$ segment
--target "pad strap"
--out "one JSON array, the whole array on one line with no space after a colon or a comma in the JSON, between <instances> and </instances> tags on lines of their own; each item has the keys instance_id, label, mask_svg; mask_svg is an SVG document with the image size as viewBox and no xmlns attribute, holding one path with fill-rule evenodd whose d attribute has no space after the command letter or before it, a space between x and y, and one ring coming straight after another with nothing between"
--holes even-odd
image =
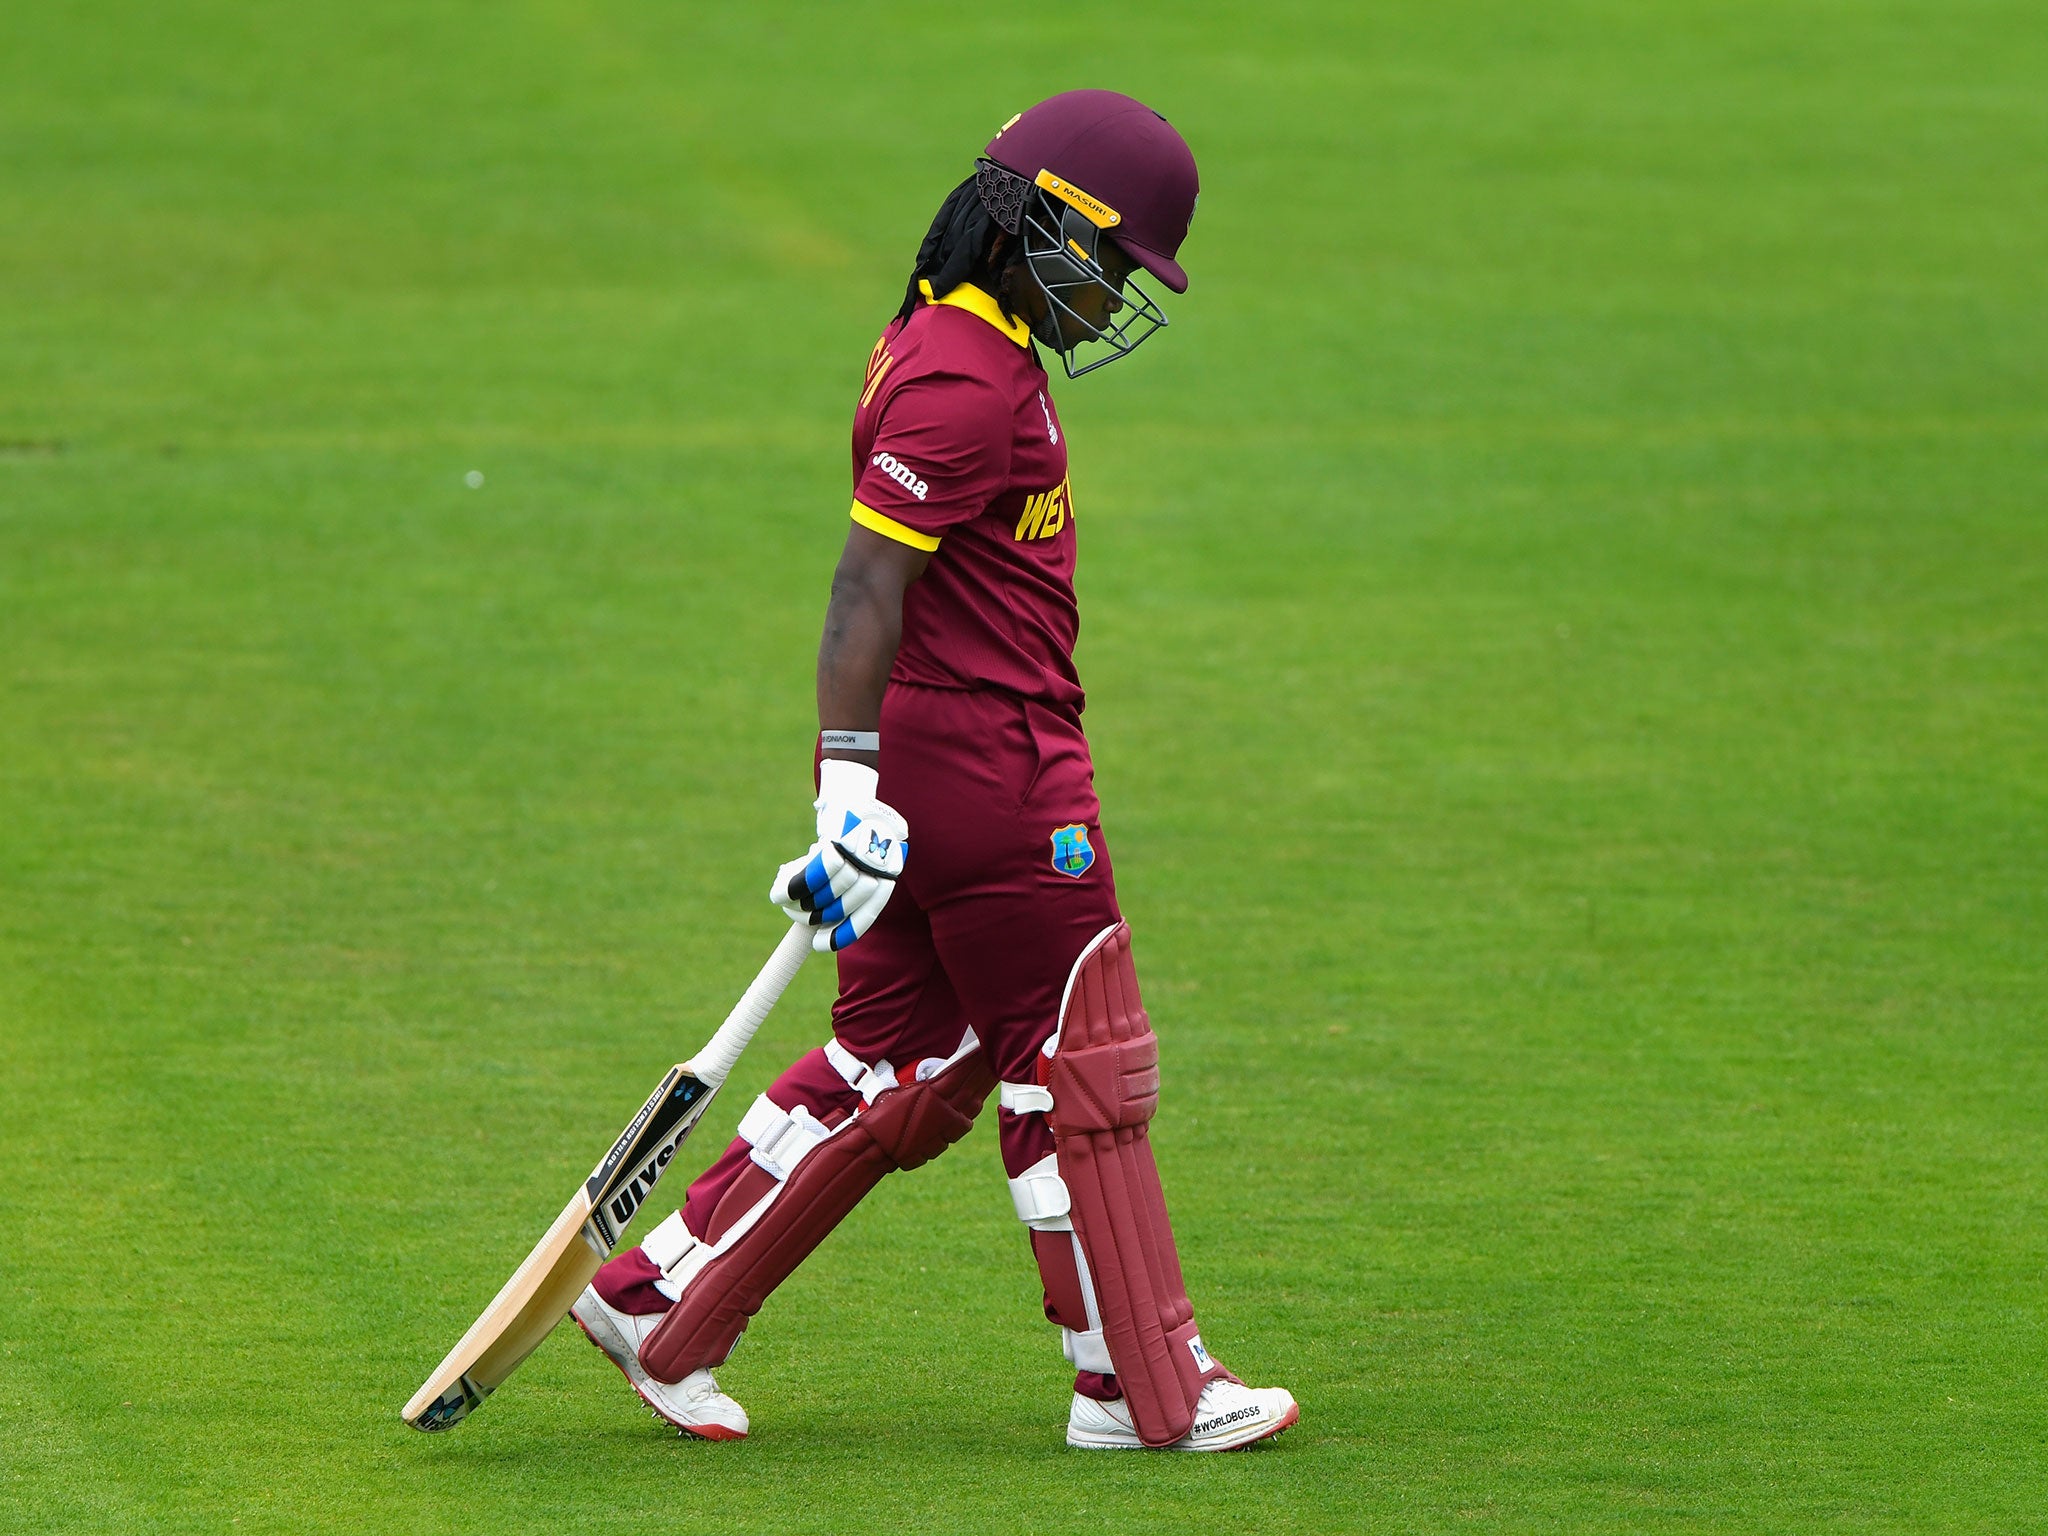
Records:
<instances>
[{"instance_id":1,"label":"pad strap","mask_svg":"<svg viewBox=\"0 0 2048 1536\"><path fill-rule=\"evenodd\" d=\"M808 1153L829 1134L828 1129L815 1118L807 1107L800 1105L785 1112L764 1094L760 1095L741 1121L736 1134L751 1145L750 1159L778 1181L784 1181Z\"/></svg>"},{"instance_id":2,"label":"pad strap","mask_svg":"<svg viewBox=\"0 0 2048 1536\"><path fill-rule=\"evenodd\" d=\"M1064 1181L1059 1175L1057 1153L1049 1153L1018 1176L1008 1181L1018 1219L1031 1228L1044 1231L1071 1231L1071 1197Z\"/></svg>"},{"instance_id":3,"label":"pad strap","mask_svg":"<svg viewBox=\"0 0 2048 1536\"><path fill-rule=\"evenodd\" d=\"M665 1271L672 1267L687 1249L699 1240L687 1230L679 1209L650 1231L639 1246L656 1267Z\"/></svg>"},{"instance_id":4,"label":"pad strap","mask_svg":"<svg viewBox=\"0 0 2048 1536\"><path fill-rule=\"evenodd\" d=\"M894 1067L886 1060L877 1063L872 1067L864 1064L834 1038L828 1041L824 1048L827 1059L849 1087L860 1093L865 1103L872 1104L879 1094L899 1085Z\"/></svg>"},{"instance_id":5,"label":"pad strap","mask_svg":"<svg viewBox=\"0 0 2048 1536\"><path fill-rule=\"evenodd\" d=\"M1055 1104L1049 1088L1036 1083L1017 1083L1004 1081L999 1084L999 1106L1014 1113L1049 1113Z\"/></svg>"},{"instance_id":6,"label":"pad strap","mask_svg":"<svg viewBox=\"0 0 2048 1536\"><path fill-rule=\"evenodd\" d=\"M672 1301L678 1301L694 1267L684 1262L694 1251L705 1246L688 1230L678 1209L648 1233L640 1245L644 1254L662 1273L653 1283L657 1291Z\"/></svg>"},{"instance_id":7,"label":"pad strap","mask_svg":"<svg viewBox=\"0 0 2048 1536\"><path fill-rule=\"evenodd\" d=\"M1115 1369L1101 1328L1085 1332L1068 1329L1062 1329L1063 1355L1079 1370L1095 1372L1105 1375L1115 1375Z\"/></svg>"},{"instance_id":8,"label":"pad strap","mask_svg":"<svg viewBox=\"0 0 2048 1536\"><path fill-rule=\"evenodd\" d=\"M822 1049L828 1062L851 1089L867 1071L866 1065L860 1061L835 1038L829 1038Z\"/></svg>"}]
</instances>

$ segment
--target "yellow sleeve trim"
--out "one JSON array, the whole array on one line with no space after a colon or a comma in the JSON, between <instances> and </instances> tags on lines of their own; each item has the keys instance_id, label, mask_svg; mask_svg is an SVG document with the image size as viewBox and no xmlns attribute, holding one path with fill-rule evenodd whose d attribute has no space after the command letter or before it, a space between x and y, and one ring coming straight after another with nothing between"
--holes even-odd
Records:
<instances>
[{"instance_id":1,"label":"yellow sleeve trim","mask_svg":"<svg viewBox=\"0 0 2048 1536\"><path fill-rule=\"evenodd\" d=\"M941 541L939 537L926 534L899 522L855 500L851 508L851 517L854 522L892 540L925 552L932 552L939 548Z\"/></svg>"}]
</instances>

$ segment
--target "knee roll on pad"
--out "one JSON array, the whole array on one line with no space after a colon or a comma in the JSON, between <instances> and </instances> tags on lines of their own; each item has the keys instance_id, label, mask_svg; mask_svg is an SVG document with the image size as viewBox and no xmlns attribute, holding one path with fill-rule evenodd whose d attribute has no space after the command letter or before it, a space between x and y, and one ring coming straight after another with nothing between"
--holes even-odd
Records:
<instances>
[{"instance_id":1,"label":"knee roll on pad","mask_svg":"<svg viewBox=\"0 0 2048 1536\"><path fill-rule=\"evenodd\" d=\"M873 1099L844 1118L820 1122L802 1111L783 1112L763 1096L742 1122L741 1134L753 1143L752 1166L729 1187L712 1216L704 1242L693 1241L665 1269L680 1298L641 1347L639 1361L656 1379L675 1383L694 1370L722 1363L766 1298L888 1172L921 1166L967 1133L995 1080L971 1030L952 1059L920 1063L918 1080L898 1084L885 1063L876 1068Z\"/></svg>"},{"instance_id":2,"label":"knee roll on pad","mask_svg":"<svg viewBox=\"0 0 2048 1536\"><path fill-rule=\"evenodd\" d=\"M1228 1373L1204 1349L1187 1294L1148 1136L1159 1093L1158 1044L1140 999L1127 924L1119 923L1099 933L1072 968L1057 1030L1038 1061L1039 1078L1051 1097L1048 1120L1054 1135L1058 1174L1066 1189L1084 1298L1096 1304L1090 1311L1143 1443L1167 1445L1189 1433L1203 1385ZM1070 1357L1090 1343L1063 1318Z\"/></svg>"}]
</instances>

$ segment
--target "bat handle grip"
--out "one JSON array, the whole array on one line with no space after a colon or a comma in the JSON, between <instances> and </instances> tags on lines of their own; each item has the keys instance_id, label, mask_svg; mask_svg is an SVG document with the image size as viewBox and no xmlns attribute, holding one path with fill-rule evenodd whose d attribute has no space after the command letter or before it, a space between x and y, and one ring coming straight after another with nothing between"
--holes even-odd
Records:
<instances>
[{"instance_id":1,"label":"bat handle grip","mask_svg":"<svg viewBox=\"0 0 2048 1536\"><path fill-rule=\"evenodd\" d=\"M813 928L807 923L793 924L718 1030L687 1065L691 1073L712 1089L722 1085L738 1059L812 951Z\"/></svg>"}]
</instances>

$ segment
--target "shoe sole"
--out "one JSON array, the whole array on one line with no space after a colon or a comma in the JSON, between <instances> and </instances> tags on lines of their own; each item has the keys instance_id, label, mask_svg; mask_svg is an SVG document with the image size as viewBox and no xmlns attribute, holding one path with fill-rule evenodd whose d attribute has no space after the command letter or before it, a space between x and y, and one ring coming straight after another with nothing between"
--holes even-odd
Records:
<instances>
[{"instance_id":1,"label":"shoe sole","mask_svg":"<svg viewBox=\"0 0 2048 1536\"><path fill-rule=\"evenodd\" d=\"M1197 1448L1193 1446L1176 1448L1193 1451L1197 1449L1214 1452L1226 1452L1247 1449L1252 1446L1276 1437L1299 1421L1300 1411L1298 1403L1290 1403L1289 1408L1279 1421L1271 1426L1257 1429L1240 1440Z\"/></svg>"},{"instance_id":2,"label":"shoe sole","mask_svg":"<svg viewBox=\"0 0 2048 1536\"><path fill-rule=\"evenodd\" d=\"M716 1423L699 1425L679 1421L663 1409L643 1388L612 1346L599 1336L583 1318L572 1311L570 1315L587 1338L619 1371L657 1420L674 1428L681 1434L711 1441L724 1441L744 1439L747 1433ZM618 1341L623 1345L622 1335Z\"/></svg>"},{"instance_id":3,"label":"shoe sole","mask_svg":"<svg viewBox=\"0 0 2048 1536\"><path fill-rule=\"evenodd\" d=\"M1278 1422L1268 1426L1251 1426L1242 1438L1204 1445L1178 1444L1162 1448L1185 1452L1222 1453L1245 1449L1275 1437L1299 1422L1300 1411L1298 1403L1292 1404ZM1134 1438L1127 1439L1091 1435L1085 1432L1079 1437L1070 1429L1067 1439L1069 1447L1083 1449L1142 1450L1147 1448Z\"/></svg>"}]
</instances>

